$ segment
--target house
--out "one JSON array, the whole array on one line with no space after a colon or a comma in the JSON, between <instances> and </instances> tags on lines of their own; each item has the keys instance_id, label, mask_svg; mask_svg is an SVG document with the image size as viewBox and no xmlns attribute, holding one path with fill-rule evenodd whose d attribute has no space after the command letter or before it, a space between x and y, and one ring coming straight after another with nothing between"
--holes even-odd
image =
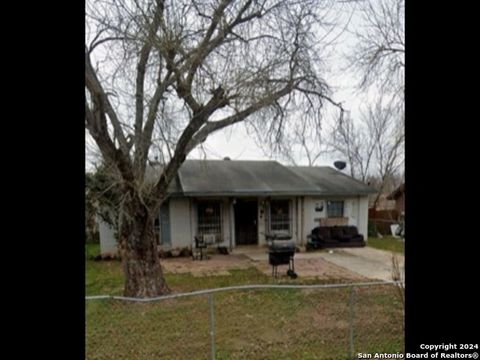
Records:
<instances>
[{"instance_id":1,"label":"house","mask_svg":"<svg viewBox=\"0 0 480 360\"><path fill-rule=\"evenodd\" d=\"M402 217L405 213L405 183L402 183L400 186L389 195L388 195L387 199L396 201L395 202L395 208Z\"/></svg>"},{"instance_id":2,"label":"house","mask_svg":"<svg viewBox=\"0 0 480 360\"><path fill-rule=\"evenodd\" d=\"M330 167L300 167L284 166L275 161L233 161L228 159L222 160L186 160L179 170L177 177L170 186L168 199L162 206L156 223L159 245L164 248L193 247L195 235L203 235L216 244L230 248L242 245L266 245L268 236L277 236L292 239L300 246L306 244L307 236L313 228L319 225L354 225L358 227L359 232L367 236L368 216L368 196L376 190ZM102 253L115 251L116 243L111 229L104 224L100 224L101 249Z\"/></svg>"},{"instance_id":3,"label":"house","mask_svg":"<svg viewBox=\"0 0 480 360\"><path fill-rule=\"evenodd\" d=\"M395 205L396 205L394 200L388 198L389 194L383 194L383 193L378 196L378 200L376 195L370 197L369 202L369 206L372 210L376 199L375 210L376 211L388 211L395 210Z\"/></svg>"}]
</instances>

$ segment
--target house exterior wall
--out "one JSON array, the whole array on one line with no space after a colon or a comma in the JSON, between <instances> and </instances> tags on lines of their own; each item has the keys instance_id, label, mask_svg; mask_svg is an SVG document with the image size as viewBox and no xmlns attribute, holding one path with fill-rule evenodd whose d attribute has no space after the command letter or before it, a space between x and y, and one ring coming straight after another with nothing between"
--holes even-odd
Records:
<instances>
[{"instance_id":1,"label":"house exterior wall","mask_svg":"<svg viewBox=\"0 0 480 360\"><path fill-rule=\"evenodd\" d=\"M230 247L231 238L232 234L231 227L231 218L232 220L231 213L231 202L232 201L227 198L225 198L221 200L222 206L221 205L222 217L222 239L223 241L218 245L220 246Z\"/></svg>"},{"instance_id":2,"label":"house exterior wall","mask_svg":"<svg viewBox=\"0 0 480 360\"><path fill-rule=\"evenodd\" d=\"M193 232L191 227L190 214L190 198L173 198L169 200L170 220L170 225L171 233L172 247L187 247L191 246L192 241L193 237Z\"/></svg>"},{"instance_id":3,"label":"house exterior wall","mask_svg":"<svg viewBox=\"0 0 480 360\"><path fill-rule=\"evenodd\" d=\"M304 232L303 230L304 243L306 240L306 238L314 227L319 226L319 220L326 217L326 204L323 198L315 197L305 197L303 203L304 201ZM315 211L316 204L321 205L323 203L323 211Z\"/></svg>"},{"instance_id":4,"label":"house exterior wall","mask_svg":"<svg viewBox=\"0 0 480 360\"><path fill-rule=\"evenodd\" d=\"M114 229L109 225L101 220L102 219L97 218L97 222L99 227L100 247L100 252L103 256L103 254L116 254L117 250L117 241L114 235Z\"/></svg>"},{"instance_id":5,"label":"house exterior wall","mask_svg":"<svg viewBox=\"0 0 480 360\"><path fill-rule=\"evenodd\" d=\"M405 194L403 191L395 200L395 207L397 211L401 214L405 212Z\"/></svg>"},{"instance_id":6,"label":"house exterior wall","mask_svg":"<svg viewBox=\"0 0 480 360\"><path fill-rule=\"evenodd\" d=\"M300 244L304 244L308 236L313 228L319 226L320 221L327 219L327 200L344 200L344 220L341 222L345 222L349 225L357 226L359 233L363 234L366 239L368 232L368 196L356 197L306 197L302 200L304 204L303 209L304 216L303 223L303 231L302 238L297 241ZM324 205L322 211L315 210L320 206Z\"/></svg>"},{"instance_id":7,"label":"house exterior wall","mask_svg":"<svg viewBox=\"0 0 480 360\"><path fill-rule=\"evenodd\" d=\"M318 226L320 221L327 217L327 200L344 200L344 217L348 224L357 226L359 231L367 239L368 230L368 196L356 197L337 197L333 198L321 197L302 196L298 197L258 198L258 227L258 246L267 246L265 235L268 231L268 222L269 200L280 199L290 199L291 229L291 235L296 244L305 245L309 234L314 227ZM189 198L179 198L170 199L169 209L170 213L171 245L174 248L194 247L194 237L197 233L197 213L196 200ZM221 225L222 241L217 245L228 247L235 247L235 232L233 198L223 198L221 199L213 199L221 202ZM105 223L99 222L101 254L116 252L117 248L113 230ZM323 204L323 208L320 212L316 207Z\"/></svg>"},{"instance_id":8,"label":"house exterior wall","mask_svg":"<svg viewBox=\"0 0 480 360\"><path fill-rule=\"evenodd\" d=\"M358 229L359 233L363 234L366 241L368 240L368 196L358 197L358 212L359 214L357 224Z\"/></svg>"}]
</instances>

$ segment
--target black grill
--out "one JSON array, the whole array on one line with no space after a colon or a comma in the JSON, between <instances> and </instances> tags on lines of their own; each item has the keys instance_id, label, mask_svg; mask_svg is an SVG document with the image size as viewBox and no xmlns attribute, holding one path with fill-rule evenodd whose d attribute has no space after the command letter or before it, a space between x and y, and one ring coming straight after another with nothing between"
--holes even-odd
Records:
<instances>
[{"instance_id":1,"label":"black grill","mask_svg":"<svg viewBox=\"0 0 480 360\"><path fill-rule=\"evenodd\" d=\"M289 268L286 274L292 278L296 278L297 276L294 271L294 265L295 243L290 240L272 240L269 246L269 263L272 267L272 276L277 276L277 267L280 265L284 265L288 264Z\"/></svg>"}]
</instances>

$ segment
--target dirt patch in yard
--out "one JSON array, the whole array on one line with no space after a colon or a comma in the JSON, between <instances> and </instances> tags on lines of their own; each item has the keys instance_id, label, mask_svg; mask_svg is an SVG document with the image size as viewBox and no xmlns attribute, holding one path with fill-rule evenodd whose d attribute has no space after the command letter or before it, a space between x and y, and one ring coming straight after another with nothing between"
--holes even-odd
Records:
<instances>
[{"instance_id":1,"label":"dirt patch in yard","mask_svg":"<svg viewBox=\"0 0 480 360\"><path fill-rule=\"evenodd\" d=\"M214 276L231 275L227 270L236 269L247 269L253 266L253 261L244 255L209 255L208 260L192 260L192 258L170 258L162 260L162 266L166 272L175 273L190 273L194 276Z\"/></svg>"},{"instance_id":2,"label":"dirt patch in yard","mask_svg":"<svg viewBox=\"0 0 480 360\"><path fill-rule=\"evenodd\" d=\"M365 280L368 278L352 272L346 269L321 258L317 258L315 259L295 259L295 271L299 277L306 278L318 278L324 280L333 280L342 279L356 281ZM267 275L271 275L272 269L268 262L256 262L256 267L262 272ZM286 277L286 272L288 268L288 264L287 265L279 266L278 271L279 276Z\"/></svg>"},{"instance_id":3,"label":"dirt patch in yard","mask_svg":"<svg viewBox=\"0 0 480 360\"><path fill-rule=\"evenodd\" d=\"M238 269L247 269L251 267L255 267L264 274L270 276L272 269L267 260L253 260L245 255L241 254L232 254L228 255L210 255L209 259L200 261L189 258L170 258L162 260L162 264L166 272L179 274L184 273L191 273L194 277L230 275L229 270ZM344 279L350 281L357 281L366 280L367 278L321 258L311 258L307 259L295 259L295 271L299 277L306 278L317 278L323 280L333 280ZM278 268L279 277L287 277L286 272L289 266L285 265Z\"/></svg>"}]
</instances>

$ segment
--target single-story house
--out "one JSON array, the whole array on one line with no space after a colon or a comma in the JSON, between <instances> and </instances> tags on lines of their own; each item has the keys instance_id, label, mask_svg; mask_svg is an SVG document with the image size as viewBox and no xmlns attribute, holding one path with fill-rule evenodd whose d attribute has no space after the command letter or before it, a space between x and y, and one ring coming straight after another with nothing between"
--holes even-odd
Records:
<instances>
[{"instance_id":1,"label":"single-story house","mask_svg":"<svg viewBox=\"0 0 480 360\"><path fill-rule=\"evenodd\" d=\"M266 245L268 236L279 236L292 239L300 246L305 245L311 230L318 225L356 225L360 233L367 237L368 217L368 196L376 190L333 168L324 166L317 167L285 166L275 161L235 161L226 160L186 160L179 170L178 175L169 187L169 198L162 206L156 224L159 246L165 248L190 248L194 246L194 236L203 235L220 246L232 248L242 245ZM100 223L101 253L110 253L116 251L116 241L112 230L104 223Z\"/></svg>"}]
</instances>

